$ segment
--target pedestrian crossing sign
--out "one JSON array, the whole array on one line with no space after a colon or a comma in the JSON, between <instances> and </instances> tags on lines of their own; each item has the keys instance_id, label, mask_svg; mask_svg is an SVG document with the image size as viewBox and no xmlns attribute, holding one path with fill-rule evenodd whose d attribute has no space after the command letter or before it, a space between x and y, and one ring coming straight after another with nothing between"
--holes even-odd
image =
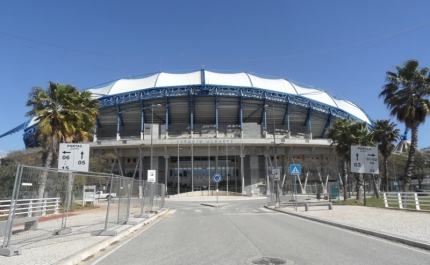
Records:
<instances>
[{"instance_id":1,"label":"pedestrian crossing sign","mask_svg":"<svg viewBox=\"0 0 430 265\"><path fill-rule=\"evenodd\" d=\"M300 175L301 173L301 165L299 164L291 164L290 167L290 175Z\"/></svg>"}]
</instances>

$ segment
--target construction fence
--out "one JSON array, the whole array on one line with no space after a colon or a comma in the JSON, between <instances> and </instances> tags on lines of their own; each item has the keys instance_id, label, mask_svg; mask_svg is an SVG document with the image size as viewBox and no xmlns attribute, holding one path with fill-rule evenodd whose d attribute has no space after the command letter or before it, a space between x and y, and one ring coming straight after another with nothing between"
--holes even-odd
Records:
<instances>
[{"instance_id":1,"label":"construction fence","mask_svg":"<svg viewBox=\"0 0 430 265\"><path fill-rule=\"evenodd\" d=\"M9 256L20 254L22 249L29 248L42 244L49 244L50 239L77 234L85 234L109 236L116 235L119 228L123 225L137 223L129 220L133 212L143 215L150 210L158 210L164 207L164 185L156 184L146 184L147 189L143 189L140 198L134 185L138 186L132 178L111 174L84 172L68 172L59 170L18 165L12 194L12 198L0 198L0 255Z\"/></svg>"}]
</instances>

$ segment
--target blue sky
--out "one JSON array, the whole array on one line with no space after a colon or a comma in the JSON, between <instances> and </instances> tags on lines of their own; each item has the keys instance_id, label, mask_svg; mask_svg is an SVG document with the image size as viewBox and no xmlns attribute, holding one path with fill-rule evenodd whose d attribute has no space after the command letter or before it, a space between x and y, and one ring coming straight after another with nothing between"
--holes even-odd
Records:
<instances>
[{"instance_id":1,"label":"blue sky","mask_svg":"<svg viewBox=\"0 0 430 265\"><path fill-rule=\"evenodd\" d=\"M201 69L202 65L208 70L237 72L244 71L289 79L322 89L340 98L352 101L364 109L373 120L390 118L388 110L378 96L385 81L385 72L394 70L393 65L400 65L408 59L418 59L423 67L430 67L430 1L400 1L396 0L354 1L298 1L231 1L156 1L1 1L0 7L0 87L2 98L0 106L0 135L26 121L25 113L29 110L25 105L29 92L33 86L47 87L49 81L72 84L82 90L113 80L162 71L176 72ZM24 148L22 131L0 139L0 154ZM419 148L430 146L430 115L427 122L419 128ZM399 122L398 128L403 132L405 126Z\"/></svg>"}]
</instances>

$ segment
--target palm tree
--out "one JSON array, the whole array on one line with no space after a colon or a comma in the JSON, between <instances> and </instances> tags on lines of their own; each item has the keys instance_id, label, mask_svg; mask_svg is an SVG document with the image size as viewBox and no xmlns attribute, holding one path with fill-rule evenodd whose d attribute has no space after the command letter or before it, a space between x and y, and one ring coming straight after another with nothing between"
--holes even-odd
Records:
<instances>
[{"instance_id":1,"label":"palm tree","mask_svg":"<svg viewBox=\"0 0 430 265\"><path fill-rule=\"evenodd\" d=\"M345 119L340 119L330 128L328 137L332 139L333 141L331 145L335 145L335 150L340 160L341 168L341 176L343 184L344 200L348 199L347 198L346 184L347 182L347 162L349 158L350 154L351 139L350 138L350 129L352 125L352 121Z\"/></svg>"},{"instance_id":2,"label":"palm tree","mask_svg":"<svg viewBox=\"0 0 430 265\"><path fill-rule=\"evenodd\" d=\"M384 177L386 186L388 190L389 179L388 178L388 159L395 147L394 143L399 140L399 129L393 129L397 126L394 122L390 122L390 120L376 120L373 127L374 138L378 143L378 147L379 151L383 157L383 161Z\"/></svg>"},{"instance_id":3,"label":"palm tree","mask_svg":"<svg viewBox=\"0 0 430 265\"><path fill-rule=\"evenodd\" d=\"M413 172L413 167L415 155L418 144L418 129L419 125L425 122L426 116L430 114L430 102L428 98L430 95L430 85L429 68L425 68L419 69L419 62L416 60L409 60L404 63L403 67L395 66L397 73L387 71L386 78L387 83L383 86L383 90L378 96L383 98L385 103L390 111L391 115L396 117L399 121L404 122L407 127L411 129L412 136L411 139L411 146L409 151L408 158L405 168L403 190L408 192Z\"/></svg>"},{"instance_id":4,"label":"palm tree","mask_svg":"<svg viewBox=\"0 0 430 265\"><path fill-rule=\"evenodd\" d=\"M348 199L347 198L347 191L346 187L347 181L347 162L350 158L351 145L355 145L370 146L375 144L373 137L373 133L368 131L367 127L367 123L363 122L354 122L350 120L345 119L337 120L337 121L329 131L329 136L333 141L331 146L335 145L335 149L337 154L341 161L341 166L342 178L344 194L344 200ZM357 200L361 202L362 178L361 173L357 179Z\"/></svg>"},{"instance_id":5,"label":"palm tree","mask_svg":"<svg viewBox=\"0 0 430 265\"><path fill-rule=\"evenodd\" d=\"M34 87L29 95L26 105L32 108L26 114L26 116L34 116L37 123L38 121L36 134L42 146L43 150L42 161L45 168L55 167L57 162L59 145L62 142L83 141L87 141L91 135L88 131L94 127L95 121L98 114L98 100L91 98L91 93L85 91L81 93L73 86L60 84L58 83L50 82L47 91L40 87ZM47 171L40 176L38 192L39 199L43 197L47 178Z\"/></svg>"}]
</instances>

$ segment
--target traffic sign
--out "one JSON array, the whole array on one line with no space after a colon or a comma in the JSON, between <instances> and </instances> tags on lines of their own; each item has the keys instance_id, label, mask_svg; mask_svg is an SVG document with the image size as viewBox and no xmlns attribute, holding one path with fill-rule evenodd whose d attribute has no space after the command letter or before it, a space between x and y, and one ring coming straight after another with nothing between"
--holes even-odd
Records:
<instances>
[{"instance_id":1,"label":"traffic sign","mask_svg":"<svg viewBox=\"0 0 430 265\"><path fill-rule=\"evenodd\" d=\"M300 175L301 173L301 165L299 164L291 164L290 167L290 175Z\"/></svg>"},{"instance_id":2,"label":"traffic sign","mask_svg":"<svg viewBox=\"0 0 430 265\"><path fill-rule=\"evenodd\" d=\"M221 175L219 174L215 174L213 177L214 181L216 182L220 182L221 180Z\"/></svg>"},{"instance_id":3,"label":"traffic sign","mask_svg":"<svg viewBox=\"0 0 430 265\"><path fill-rule=\"evenodd\" d=\"M280 180L280 169L272 169L272 174L274 175L273 178L275 180Z\"/></svg>"},{"instance_id":4,"label":"traffic sign","mask_svg":"<svg viewBox=\"0 0 430 265\"><path fill-rule=\"evenodd\" d=\"M148 182L154 182L152 183L156 182L156 170L149 170L147 171L148 175L148 178L147 176Z\"/></svg>"},{"instance_id":5,"label":"traffic sign","mask_svg":"<svg viewBox=\"0 0 430 265\"><path fill-rule=\"evenodd\" d=\"M351 172L356 173L379 174L378 148L369 146L351 146Z\"/></svg>"},{"instance_id":6,"label":"traffic sign","mask_svg":"<svg viewBox=\"0 0 430 265\"><path fill-rule=\"evenodd\" d=\"M58 169L61 170L88 172L89 164L89 144L64 143L60 144L59 152Z\"/></svg>"}]
</instances>

